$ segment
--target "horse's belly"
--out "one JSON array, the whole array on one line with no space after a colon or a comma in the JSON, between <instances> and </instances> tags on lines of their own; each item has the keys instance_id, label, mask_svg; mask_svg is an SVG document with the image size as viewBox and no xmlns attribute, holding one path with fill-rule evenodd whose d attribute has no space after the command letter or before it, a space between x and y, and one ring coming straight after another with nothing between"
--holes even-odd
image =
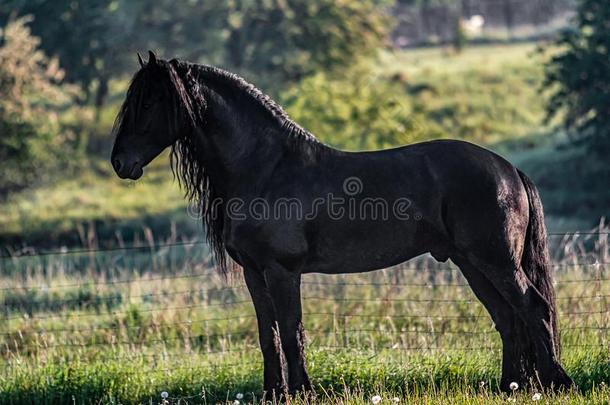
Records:
<instances>
[{"instance_id":1,"label":"horse's belly","mask_svg":"<svg viewBox=\"0 0 610 405\"><path fill-rule=\"evenodd\" d=\"M422 253L403 254L391 257L362 261L358 261L348 257L339 258L331 260L313 260L304 268L303 273L343 274L367 272L387 268L402 263L422 254Z\"/></svg>"},{"instance_id":2,"label":"horse's belly","mask_svg":"<svg viewBox=\"0 0 610 405\"><path fill-rule=\"evenodd\" d=\"M378 229L372 228L360 230L355 228L348 232L330 232L318 240L316 244L315 254L311 255L303 272L315 272L332 274L341 273L354 273L370 271L385 268L399 264L429 251L425 243L421 243L425 238L413 227L405 226L399 229Z\"/></svg>"}]
</instances>

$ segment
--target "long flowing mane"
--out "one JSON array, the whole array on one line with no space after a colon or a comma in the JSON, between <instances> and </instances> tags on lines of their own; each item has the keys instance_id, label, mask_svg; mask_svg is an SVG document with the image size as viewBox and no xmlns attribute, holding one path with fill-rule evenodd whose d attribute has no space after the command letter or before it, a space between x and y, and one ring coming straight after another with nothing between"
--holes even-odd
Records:
<instances>
[{"instance_id":1,"label":"long flowing mane","mask_svg":"<svg viewBox=\"0 0 610 405\"><path fill-rule=\"evenodd\" d=\"M297 143L302 142L320 143L315 136L303 128L291 119L281 106L270 97L255 86L238 75L213 66L190 64L180 61L174 60L171 62L186 70L186 76L195 74L197 83L199 79L203 79L206 84L212 84L217 83L230 87L233 92L238 93L244 98L246 102L259 106L263 112L272 120L278 123L284 131L287 138Z\"/></svg>"},{"instance_id":2,"label":"long flowing mane","mask_svg":"<svg viewBox=\"0 0 610 405\"><path fill-rule=\"evenodd\" d=\"M134 125L136 113L139 109L146 93L150 90L153 83L164 83L170 97L168 122L174 123L174 129L180 136L171 148L170 163L174 175L185 192L185 196L200 212L207 240L213 252L217 267L222 274L227 274L230 262L227 257L223 239L224 205L216 203L218 195L210 179L200 146L193 134L196 128L205 129L207 104L204 94L204 86L217 84L228 86L250 104L258 106L266 117L277 123L287 138L295 145L308 144L315 145L319 143L313 135L291 120L285 111L268 96L253 85L237 75L212 66L194 64L174 59L170 61L157 60L154 66L144 66L134 76L129 87L127 95L115 122L115 133L122 125ZM177 127L181 120L187 123L188 131ZM125 117L131 118L126 122Z\"/></svg>"}]
</instances>

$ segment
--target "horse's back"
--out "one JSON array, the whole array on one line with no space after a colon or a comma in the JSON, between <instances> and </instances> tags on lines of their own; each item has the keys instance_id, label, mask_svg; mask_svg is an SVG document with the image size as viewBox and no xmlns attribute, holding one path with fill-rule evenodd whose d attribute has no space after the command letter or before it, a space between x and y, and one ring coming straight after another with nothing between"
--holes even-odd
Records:
<instances>
[{"instance_id":1,"label":"horse's back","mask_svg":"<svg viewBox=\"0 0 610 405\"><path fill-rule=\"evenodd\" d=\"M454 140L433 140L380 151L348 153L342 156L334 163L333 172L338 176L355 176L364 180L371 179L371 185L380 184L385 187L391 186L396 192L426 196L439 193L457 195L463 194L470 195L475 194L483 197L491 192L501 192L505 188L512 188L520 192L524 190L516 168L509 162L494 152L469 142Z\"/></svg>"}]
</instances>

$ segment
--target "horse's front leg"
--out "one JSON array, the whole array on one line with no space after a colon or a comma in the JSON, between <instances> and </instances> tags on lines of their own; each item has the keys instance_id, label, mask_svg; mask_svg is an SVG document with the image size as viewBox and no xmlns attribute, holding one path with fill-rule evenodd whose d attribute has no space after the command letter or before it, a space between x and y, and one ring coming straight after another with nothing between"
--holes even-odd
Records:
<instances>
[{"instance_id":1,"label":"horse's front leg","mask_svg":"<svg viewBox=\"0 0 610 405\"><path fill-rule=\"evenodd\" d=\"M263 388L265 392L273 396L283 394L287 389L287 384L284 377L281 362L281 350L275 342L275 331L277 327L273 305L262 271L251 268L244 268L244 278L252 299L255 309L258 323L259 341L263 356L264 366L264 384Z\"/></svg>"},{"instance_id":2,"label":"horse's front leg","mask_svg":"<svg viewBox=\"0 0 610 405\"><path fill-rule=\"evenodd\" d=\"M267 286L270 292L279 328L279 335L287 364L289 393L293 394L298 391L309 392L313 391L311 383L307 373L304 349L304 331L302 321L302 314L300 288L301 274L297 272L291 272L276 263L265 268L264 274Z\"/></svg>"}]
</instances>

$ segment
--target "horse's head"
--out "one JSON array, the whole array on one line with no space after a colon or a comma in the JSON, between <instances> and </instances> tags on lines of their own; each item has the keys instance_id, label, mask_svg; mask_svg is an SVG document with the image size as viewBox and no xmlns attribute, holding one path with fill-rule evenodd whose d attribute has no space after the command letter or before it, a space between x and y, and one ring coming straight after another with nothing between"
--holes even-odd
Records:
<instances>
[{"instance_id":1,"label":"horse's head","mask_svg":"<svg viewBox=\"0 0 610 405\"><path fill-rule=\"evenodd\" d=\"M150 50L148 63L143 62L138 53L138 59L142 68L133 76L126 98L117 117L113 131L116 137L111 156L111 162L118 177L136 180L142 176L144 167L164 150L175 143L193 125L195 118L193 102L175 68L181 62L158 60Z\"/></svg>"}]
</instances>

